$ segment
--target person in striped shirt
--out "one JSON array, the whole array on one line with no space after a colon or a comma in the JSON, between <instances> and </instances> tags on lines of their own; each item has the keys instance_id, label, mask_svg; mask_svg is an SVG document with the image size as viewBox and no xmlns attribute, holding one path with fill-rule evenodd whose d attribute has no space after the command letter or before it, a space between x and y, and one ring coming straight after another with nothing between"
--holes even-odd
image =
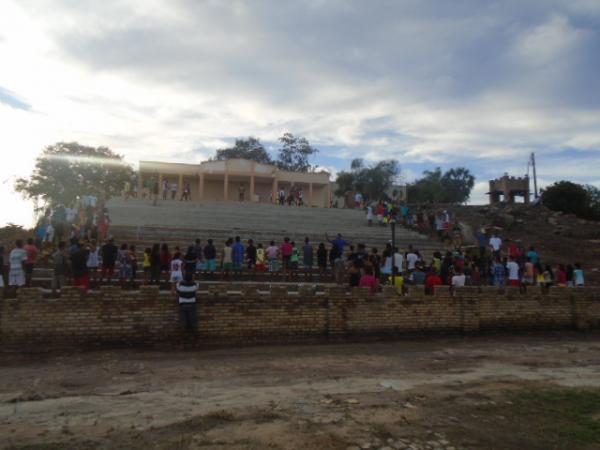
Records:
<instances>
[{"instance_id":1,"label":"person in striped shirt","mask_svg":"<svg viewBox=\"0 0 600 450\"><path fill-rule=\"evenodd\" d=\"M198 290L198 284L193 279L193 272L186 272L183 280L178 282L176 288L179 306L179 316L181 325L184 327L187 333L191 333L196 331L197 327L196 294Z\"/></svg>"}]
</instances>

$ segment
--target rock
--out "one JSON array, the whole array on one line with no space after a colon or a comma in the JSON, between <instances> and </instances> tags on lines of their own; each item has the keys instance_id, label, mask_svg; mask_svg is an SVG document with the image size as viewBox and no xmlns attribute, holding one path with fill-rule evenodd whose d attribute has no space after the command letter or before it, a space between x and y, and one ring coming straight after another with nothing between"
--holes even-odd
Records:
<instances>
[{"instance_id":1,"label":"rock","mask_svg":"<svg viewBox=\"0 0 600 450\"><path fill-rule=\"evenodd\" d=\"M384 446L386 447L382 447L378 450L393 450L393 448L388 446Z\"/></svg>"},{"instance_id":2,"label":"rock","mask_svg":"<svg viewBox=\"0 0 600 450\"><path fill-rule=\"evenodd\" d=\"M348 450L360 450L362 449L358 446L354 445L350 446L349 446L345 449Z\"/></svg>"},{"instance_id":3,"label":"rock","mask_svg":"<svg viewBox=\"0 0 600 450\"><path fill-rule=\"evenodd\" d=\"M359 401L356 399L348 399L345 401L349 404L359 404Z\"/></svg>"},{"instance_id":4,"label":"rock","mask_svg":"<svg viewBox=\"0 0 600 450\"><path fill-rule=\"evenodd\" d=\"M367 450L371 448L372 447L371 443L366 442L366 443L361 444L360 448L364 450Z\"/></svg>"}]
</instances>

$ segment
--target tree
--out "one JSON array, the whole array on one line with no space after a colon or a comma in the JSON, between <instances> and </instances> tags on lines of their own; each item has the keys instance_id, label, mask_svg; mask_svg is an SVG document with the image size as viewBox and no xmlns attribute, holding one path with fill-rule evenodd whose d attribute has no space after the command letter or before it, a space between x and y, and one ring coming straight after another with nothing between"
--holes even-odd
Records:
<instances>
[{"instance_id":1,"label":"tree","mask_svg":"<svg viewBox=\"0 0 600 450\"><path fill-rule=\"evenodd\" d=\"M437 167L434 171L423 171L423 177L408 185L407 194L409 201L418 203L423 202L446 203L463 203L467 201L474 185L475 179L468 169L461 167L451 169L442 174L441 168Z\"/></svg>"},{"instance_id":2,"label":"tree","mask_svg":"<svg viewBox=\"0 0 600 450\"><path fill-rule=\"evenodd\" d=\"M67 143L62 142L46 147L37 159L34 170L30 177L17 179L14 189L35 201L42 200L51 204L69 204L86 195L93 195L107 200L123 191L126 182L131 182L133 173L130 167L123 161L123 157L115 153L106 147L90 147L81 145L75 142Z\"/></svg>"},{"instance_id":3,"label":"tree","mask_svg":"<svg viewBox=\"0 0 600 450\"><path fill-rule=\"evenodd\" d=\"M342 171L338 173L336 180L337 187L335 193L338 196L343 196L348 192L356 191L362 193L365 198L370 200L387 199L389 191L392 186L395 178L399 175L400 169L398 161L394 160L384 160L370 166L365 166L363 159L354 159L351 163L351 172Z\"/></svg>"},{"instance_id":4,"label":"tree","mask_svg":"<svg viewBox=\"0 0 600 450\"><path fill-rule=\"evenodd\" d=\"M600 220L600 193L597 188L590 186L585 186L565 180L557 182L542 190L541 197L541 202L551 210L574 214L579 217L595 220Z\"/></svg>"},{"instance_id":5,"label":"tree","mask_svg":"<svg viewBox=\"0 0 600 450\"><path fill-rule=\"evenodd\" d=\"M309 157L317 153L318 149L312 147L307 139L303 137L296 137L290 133L286 133L278 140L282 143L282 147L279 149L277 165L280 169L295 172L305 172L312 168L309 162Z\"/></svg>"},{"instance_id":6,"label":"tree","mask_svg":"<svg viewBox=\"0 0 600 450\"><path fill-rule=\"evenodd\" d=\"M249 137L246 139L236 139L234 146L227 148L217 150L214 160L225 160L237 158L246 159L266 164L273 164L271 157L262 144L259 139L253 137Z\"/></svg>"}]
</instances>

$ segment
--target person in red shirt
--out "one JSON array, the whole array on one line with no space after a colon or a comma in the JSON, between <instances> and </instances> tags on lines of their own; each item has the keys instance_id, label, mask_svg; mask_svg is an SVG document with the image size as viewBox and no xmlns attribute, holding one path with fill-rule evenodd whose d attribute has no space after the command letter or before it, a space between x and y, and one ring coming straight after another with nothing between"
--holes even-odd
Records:
<instances>
[{"instance_id":1,"label":"person in red shirt","mask_svg":"<svg viewBox=\"0 0 600 450\"><path fill-rule=\"evenodd\" d=\"M289 274L290 269L291 265L291 257L293 248L290 242L290 238L285 236L284 242L281 246L282 263L283 273Z\"/></svg>"},{"instance_id":2,"label":"person in red shirt","mask_svg":"<svg viewBox=\"0 0 600 450\"><path fill-rule=\"evenodd\" d=\"M378 289L379 284L377 278L373 274L373 270L370 266L366 266L364 270L365 272L361 277L359 283L359 287L369 287L372 295L376 293Z\"/></svg>"},{"instance_id":3,"label":"person in red shirt","mask_svg":"<svg viewBox=\"0 0 600 450\"><path fill-rule=\"evenodd\" d=\"M564 265L560 264L556 273L556 277L557 283L559 286L563 286L563 287L567 285L567 272Z\"/></svg>"},{"instance_id":4,"label":"person in red shirt","mask_svg":"<svg viewBox=\"0 0 600 450\"><path fill-rule=\"evenodd\" d=\"M426 278L425 285L425 292L430 295L434 295L435 286L443 284L442 278L438 275L434 268L431 268Z\"/></svg>"},{"instance_id":5,"label":"person in red shirt","mask_svg":"<svg viewBox=\"0 0 600 450\"><path fill-rule=\"evenodd\" d=\"M32 238L27 239L27 243L24 247L27 257L24 263L25 276L26 286L29 287L31 286L31 281L34 268L39 253L38 249L34 244L34 242Z\"/></svg>"}]
</instances>

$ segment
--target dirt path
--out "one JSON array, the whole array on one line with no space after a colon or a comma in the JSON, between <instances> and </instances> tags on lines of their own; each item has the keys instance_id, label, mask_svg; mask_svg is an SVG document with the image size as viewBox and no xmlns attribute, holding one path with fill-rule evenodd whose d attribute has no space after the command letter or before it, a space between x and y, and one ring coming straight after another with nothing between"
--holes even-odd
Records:
<instances>
[{"instance_id":1,"label":"dirt path","mask_svg":"<svg viewBox=\"0 0 600 450\"><path fill-rule=\"evenodd\" d=\"M0 385L0 448L50 449L54 448L362 448L456 449L464 448L548 448L542 422L540 436L532 440L515 414L525 414L527 410L495 411L518 403L521 393L550 388L579 393L581 389L600 392L600 334L589 335L562 333L512 337L453 338L385 343L253 348L201 351L118 350L54 355L26 355L2 354ZM583 440L577 448L598 448L593 434L590 440ZM509 429L516 440L505 437Z\"/></svg>"}]
</instances>

